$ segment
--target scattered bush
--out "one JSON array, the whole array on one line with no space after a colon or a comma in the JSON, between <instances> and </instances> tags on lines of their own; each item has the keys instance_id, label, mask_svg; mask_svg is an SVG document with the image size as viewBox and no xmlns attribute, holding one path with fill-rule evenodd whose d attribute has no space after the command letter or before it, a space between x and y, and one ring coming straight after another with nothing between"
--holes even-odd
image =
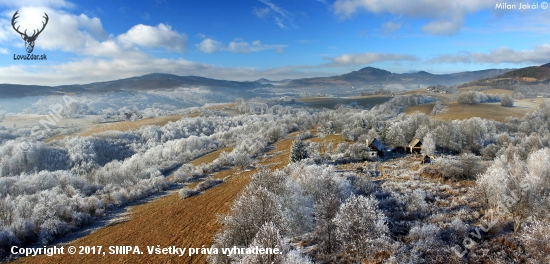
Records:
<instances>
[{"instance_id":1,"label":"scattered bush","mask_svg":"<svg viewBox=\"0 0 550 264\"><path fill-rule=\"evenodd\" d=\"M466 92L460 93L456 101L460 104L477 104L487 102L497 102L501 101L500 97L497 95L485 94L481 92L475 91L468 91Z\"/></svg>"},{"instance_id":2,"label":"scattered bush","mask_svg":"<svg viewBox=\"0 0 550 264\"><path fill-rule=\"evenodd\" d=\"M209 178L201 182L197 185L195 189L197 192L201 192L213 187L222 183L223 183L223 180L219 179L217 179Z\"/></svg>"},{"instance_id":3,"label":"scattered bush","mask_svg":"<svg viewBox=\"0 0 550 264\"><path fill-rule=\"evenodd\" d=\"M526 226L524 232L520 236L520 240L522 243L526 252L530 255L530 259L537 263L550 263L550 224L540 221L536 221Z\"/></svg>"},{"instance_id":4,"label":"scattered bush","mask_svg":"<svg viewBox=\"0 0 550 264\"><path fill-rule=\"evenodd\" d=\"M501 106L510 107L512 107L514 104L514 100L511 95L505 94L501 97Z\"/></svg>"},{"instance_id":5,"label":"scattered bush","mask_svg":"<svg viewBox=\"0 0 550 264\"><path fill-rule=\"evenodd\" d=\"M198 191L185 187L179 191L179 197L183 199L188 198L192 196L194 196L200 193L200 191Z\"/></svg>"},{"instance_id":6,"label":"scattered bush","mask_svg":"<svg viewBox=\"0 0 550 264\"><path fill-rule=\"evenodd\" d=\"M356 263L361 263L365 260L372 260L377 255L387 250L389 246L389 240L388 236L389 230L386 224L386 216L378 210L378 201L373 197L368 197L351 195L340 207L333 220L336 226L336 235L338 240L342 246L342 252L353 255Z\"/></svg>"}]
</instances>

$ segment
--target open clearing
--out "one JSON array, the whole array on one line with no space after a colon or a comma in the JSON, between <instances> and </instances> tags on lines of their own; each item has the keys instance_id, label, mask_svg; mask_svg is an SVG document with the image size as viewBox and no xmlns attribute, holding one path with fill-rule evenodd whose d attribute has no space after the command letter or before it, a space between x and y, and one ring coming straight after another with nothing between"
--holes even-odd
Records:
<instances>
[{"instance_id":1,"label":"open clearing","mask_svg":"<svg viewBox=\"0 0 550 264\"><path fill-rule=\"evenodd\" d=\"M486 119L490 119L502 122L509 116L520 118L526 114L534 110L539 103L525 100L517 100L514 107L504 107L499 104L501 103L486 103L474 105L463 104L459 104L455 102L447 103L443 104L448 108L448 111L444 113L432 116L432 118L449 121L457 119L460 120L466 119L474 117L478 117ZM434 103L412 106L404 110L406 114L411 114L417 111L429 115L433 109Z\"/></svg>"},{"instance_id":2,"label":"open clearing","mask_svg":"<svg viewBox=\"0 0 550 264\"><path fill-rule=\"evenodd\" d=\"M77 136L90 136L94 134L112 130L121 131L125 131L138 129L143 126L150 125L155 125L162 126L170 122L174 122L179 120L185 115L174 115L172 116L164 116L151 118L147 118L134 121L126 121L110 123L101 124L97 124L83 128L80 132L70 135ZM62 139L68 135L67 133L62 135L58 135L44 140L44 142L48 142L57 139Z\"/></svg>"},{"instance_id":3,"label":"open clearing","mask_svg":"<svg viewBox=\"0 0 550 264\"><path fill-rule=\"evenodd\" d=\"M512 95L513 93L513 91L512 90L500 89L490 89L486 90L480 91L486 94L505 94Z\"/></svg>"},{"instance_id":4,"label":"open clearing","mask_svg":"<svg viewBox=\"0 0 550 264\"><path fill-rule=\"evenodd\" d=\"M334 109L335 106L339 104L356 104L365 107L371 106L384 103L388 101L394 97L386 95L374 95L372 96L366 96L344 97L322 97L300 98L295 101L305 104L307 106L314 108L323 108Z\"/></svg>"},{"instance_id":5,"label":"open clearing","mask_svg":"<svg viewBox=\"0 0 550 264\"><path fill-rule=\"evenodd\" d=\"M249 182L251 176L260 167L268 167L273 170L282 168L288 164L289 151L295 132L286 139L274 144L274 149L267 153L264 158L260 159L255 168L247 171L225 170L211 176L218 178L227 178L225 182L213 188L206 190L203 194L185 199L180 199L177 194L166 196L151 202L129 208L130 215L128 221L123 222L105 227L89 235L67 244L66 246L103 246L103 251L108 251L108 247L117 245L122 246L128 245L139 246L144 255L85 255L57 255L50 257L43 255L18 259L15 263L112 263L206 263L206 255L199 255L178 257L174 255L147 255L147 246L156 246L165 247L174 246L184 248L196 247L200 249L203 245L209 248L213 241L213 235L221 228L221 224L217 221L217 216L229 213L229 208L232 202ZM220 152L202 156L206 159L212 159Z\"/></svg>"}]
</instances>

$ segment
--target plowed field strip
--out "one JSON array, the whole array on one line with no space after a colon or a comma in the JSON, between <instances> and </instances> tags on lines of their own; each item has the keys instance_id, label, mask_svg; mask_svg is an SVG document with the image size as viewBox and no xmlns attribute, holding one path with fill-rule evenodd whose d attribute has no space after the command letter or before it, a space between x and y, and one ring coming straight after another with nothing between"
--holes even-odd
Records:
<instances>
[{"instance_id":1,"label":"plowed field strip","mask_svg":"<svg viewBox=\"0 0 550 264\"><path fill-rule=\"evenodd\" d=\"M213 235L221 228L221 224L217 221L217 215L224 215L229 213L231 203L241 192L249 182L251 176L257 169L248 171L239 172L228 178L224 183L206 191L203 194L186 199L180 199L177 194L166 196L154 201L131 208L131 215L128 221L105 227L89 235L67 244L65 248L69 246L103 246L104 255L71 255L67 253L50 257L44 255L19 259L14 263L89 263L93 264L104 263L206 263L206 255L185 256L181 257L174 255L148 255L146 246L153 246L168 247L173 246L182 248L203 247L209 248L213 241ZM259 165L277 164L268 168L277 169L284 167L288 163L289 151L292 142L290 138L277 143L271 152L277 154L267 160L259 163ZM113 255L109 254L109 246L138 246L144 254ZM234 170L226 170L218 173L230 173Z\"/></svg>"}]
</instances>

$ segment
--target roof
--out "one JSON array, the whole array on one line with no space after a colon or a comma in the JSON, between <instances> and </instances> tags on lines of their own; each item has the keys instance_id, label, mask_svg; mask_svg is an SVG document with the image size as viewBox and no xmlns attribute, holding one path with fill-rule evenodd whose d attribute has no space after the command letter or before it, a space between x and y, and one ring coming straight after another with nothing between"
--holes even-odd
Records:
<instances>
[{"instance_id":1,"label":"roof","mask_svg":"<svg viewBox=\"0 0 550 264\"><path fill-rule=\"evenodd\" d=\"M421 145L420 139L419 139L415 137L408 145L410 147L414 147L418 145Z\"/></svg>"},{"instance_id":2,"label":"roof","mask_svg":"<svg viewBox=\"0 0 550 264\"><path fill-rule=\"evenodd\" d=\"M375 138L369 145L369 147L373 146L375 148L380 151L383 151L384 149L384 144L377 139Z\"/></svg>"}]
</instances>

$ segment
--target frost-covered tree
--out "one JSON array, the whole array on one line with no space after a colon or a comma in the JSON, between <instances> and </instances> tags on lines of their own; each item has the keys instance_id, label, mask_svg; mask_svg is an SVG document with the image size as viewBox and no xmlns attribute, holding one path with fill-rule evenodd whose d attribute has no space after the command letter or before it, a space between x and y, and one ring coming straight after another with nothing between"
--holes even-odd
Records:
<instances>
[{"instance_id":1,"label":"frost-covered tree","mask_svg":"<svg viewBox=\"0 0 550 264\"><path fill-rule=\"evenodd\" d=\"M385 139L387 143L394 147L401 147L406 146L407 142L408 143L403 130L397 123L392 123L387 129L385 136Z\"/></svg>"},{"instance_id":2,"label":"frost-covered tree","mask_svg":"<svg viewBox=\"0 0 550 264\"><path fill-rule=\"evenodd\" d=\"M433 136L431 133L427 133L422 142L422 147L421 152L423 156L427 155L430 156L434 155L436 146L434 137Z\"/></svg>"},{"instance_id":3,"label":"frost-covered tree","mask_svg":"<svg viewBox=\"0 0 550 264\"><path fill-rule=\"evenodd\" d=\"M537 151L531 154L526 162L522 160L516 154L511 157L503 155L496 159L493 165L483 174L477 179L476 186L477 193L485 204L486 208L496 210L500 213L509 217L514 221L514 233L518 231L525 220L531 217L539 218L545 216L548 212L548 205L550 189L550 149L546 148Z\"/></svg>"},{"instance_id":4,"label":"frost-covered tree","mask_svg":"<svg viewBox=\"0 0 550 264\"><path fill-rule=\"evenodd\" d=\"M267 222L262 226L256 234L250 245L250 248L254 248L256 247L263 248L276 249L281 253L275 254L256 254L246 255L243 259L241 263L244 264L275 264L282 263L284 259L284 254L286 254L288 250L288 246L285 242L279 231L279 230L275 224L271 222Z\"/></svg>"},{"instance_id":5,"label":"frost-covered tree","mask_svg":"<svg viewBox=\"0 0 550 264\"><path fill-rule=\"evenodd\" d=\"M374 197L368 197L351 195L340 207L333 221L336 227L336 236L342 247L343 251L354 256L356 263L362 263L365 259L369 260L378 253L386 249L389 242L388 234L389 230L386 224L386 217L382 212L378 210L378 203Z\"/></svg>"},{"instance_id":6,"label":"frost-covered tree","mask_svg":"<svg viewBox=\"0 0 550 264\"><path fill-rule=\"evenodd\" d=\"M246 169L251 163L252 165L252 159L251 159L249 154L245 152L241 151L233 151L233 158L235 165L236 166L242 170Z\"/></svg>"},{"instance_id":7,"label":"frost-covered tree","mask_svg":"<svg viewBox=\"0 0 550 264\"><path fill-rule=\"evenodd\" d=\"M501 105L507 107L512 107L514 105L514 101L513 97L507 94L504 94L501 98Z\"/></svg>"},{"instance_id":8,"label":"frost-covered tree","mask_svg":"<svg viewBox=\"0 0 550 264\"><path fill-rule=\"evenodd\" d=\"M460 160L463 173L465 179L474 179L477 174L482 172L485 168L481 163L481 157L475 155L471 153L463 153L463 154L459 156L459 161Z\"/></svg>"},{"instance_id":9,"label":"frost-covered tree","mask_svg":"<svg viewBox=\"0 0 550 264\"><path fill-rule=\"evenodd\" d=\"M248 247L262 226L267 222L273 222L280 230L282 221L282 214L276 196L265 188L255 189L248 186L242 195L234 201L231 207L231 214L223 218L222 222L224 226L224 231L216 235L212 247L219 248L229 248L234 246L241 247ZM234 255L230 257L220 254L216 255L210 255L208 259L210 263L226 263L231 260L236 261L244 256Z\"/></svg>"},{"instance_id":10,"label":"frost-covered tree","mask_svg":"<svg viewBox=\"0 0 550 264\"><path fill-rule=\"evenodd\" d=\"M313 264L311 258L303 255L297 250L290 250L284 257L283 264Z\"/></svg>"}]
</instances>

